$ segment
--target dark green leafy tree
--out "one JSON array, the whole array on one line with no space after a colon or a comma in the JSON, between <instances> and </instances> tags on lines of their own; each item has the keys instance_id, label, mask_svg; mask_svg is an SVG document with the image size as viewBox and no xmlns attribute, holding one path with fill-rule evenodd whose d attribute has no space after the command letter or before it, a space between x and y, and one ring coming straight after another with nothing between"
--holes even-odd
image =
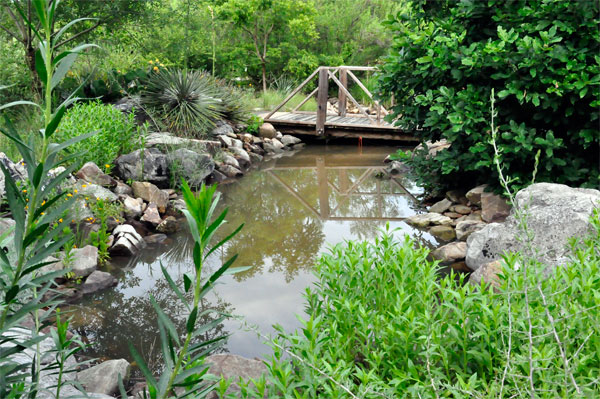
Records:
<instances>
[{"instance_id":1,"label":"dark green leafy tree","mask_svg":"<svg viewBox=\"0 0 600 399\"><path fill-rule=\"evenodd\" d=\"M599 183L598 166L598 119L600 72L600 38L598 28L600 7L598 1L550 1L538 2L493 0L484 2L447 2L422 0L415 2L411 13L394 15L387 23L395 35L393 47L382 69L380 82L384 98L394 94L398 105L394 108L393 117L401 117L399 123L406 128L423 128L415 132L423 141L445 139L452 141L452 147L427 160L422 153L413 160L424 184L431 188L452 185L472 185L477 181L493 182L498 180L493 163L493 152L489 143L488 112L491 89L495 89L500 100L497 104L499 132L498 143L502 163L518 188L526 184L534 163L535 154L541 150L538 180L597 187Z\"/></svg>"}]
</instances>

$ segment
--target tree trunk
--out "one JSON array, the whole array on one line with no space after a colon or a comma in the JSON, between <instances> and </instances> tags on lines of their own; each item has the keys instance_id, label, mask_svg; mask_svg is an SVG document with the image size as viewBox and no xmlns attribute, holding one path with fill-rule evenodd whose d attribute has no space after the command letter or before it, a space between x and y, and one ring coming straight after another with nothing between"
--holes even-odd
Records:
<instances>
[{"instance_id":1,"label":"tree trunk","mask_svg":"<svg viewBox=\"0 0 600 399\"><path fill-rule=\"evenodd\" d=\"M267 92L266 73L266 62L264 61L261 62L262 70L262 78L263 92L265 93Z\"/></svg>"},{"instance_id":2,"label":"tree trunk","mask_svg":"<svg viewBox=\"0 0 600 399\"><path fill-rule=\"evenodd\" d=\"M36 50L33 46L29 45L30 46L26 46L25 53L26 63L30 71L30 75L32 79L32 90L35 96L41 98L42 94L42 85L36 70L35 61L35 56Z\"/></svg>"}]
</instances>

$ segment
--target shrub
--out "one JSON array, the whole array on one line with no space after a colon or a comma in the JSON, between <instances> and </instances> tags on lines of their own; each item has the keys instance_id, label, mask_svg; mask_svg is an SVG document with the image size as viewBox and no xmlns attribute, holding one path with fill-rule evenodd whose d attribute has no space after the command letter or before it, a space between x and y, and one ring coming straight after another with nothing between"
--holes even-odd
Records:
<instances>
[{"instance_id":1,"label":"shrub","mask_svg":"<svg viewBox=\"0 0 600 399\"><path fill-rule=\"evenodd\" d=\"M215 121L220 119L222 109L220 100L218 96L219 92L215 85L213 80L208 78L206 74L198 71L170 69L156 72L148 81L147 89L142 92L141 99L143 104L155 113L162 124L168 129L178 133L200 136L207 133L209 129L215 126Z\"/></svg>"},{"instance_id":2,"label":"shrub","mask_svg":"<svg viewBox=\"0 0 600 399\"><path fill-rule=\"evenodd\" d=\"M76 104L66 112L60 127L55 134L59 140L67 140L77 136L83 132L97 132L94 136L73 146L75 151L87 151L86 160L94 162L101 167L106 164L111 164L118 155L129 152L139 146L138 141L143 129L136 125L133 113L125 114L110 105L106 105L97 101L93 102Z\"/></svg>"},{"instance_id":3,"label":"shrub","mask_svg":"<svg viewBox=\"0 0 600 399\"><path fill-rule=\"evenodd\" d=\"M423 128L414 132L424 141L444 138L453 143L451 149L439 153L429 161L431 173L424 178L432 183L446 186L497 181L491 149L487 144L489 132L486 122L489 94L493 88L501 100L497 103L499 128L502 133L498 142L502 157L516 188L525 185L537 151L541 150L538 180L597 187L600 182L598 172L598 117L600 73L600 42L597 28L599 21L599 2L570 0L536 2L492 0L484 1L445 2L416 0L411 17L399 14L389 20L388 25L396 33L393 48L382 68L380 79L383 98L394 94L397 104L393 113L406 128Z\"/></svg>"},{"instance_id":4,"label":"shrub","mask_svg":"<svg viewBox=\"0 0 600 399\"><path fill-rule=\"evenodd\" d=\"M317 267L318 281L306 294L308 316L301 330L291 334L281 331L280 338L274 341L274 357L268 364L271 397L382 398L492 398L529 397L532 385L535 390L531 397L545 398L566 397L596 397L600 392L597 376L600 366L598 355L600 316L597 299L600 294L600 221L597 213L592 219L593 233L575 245L571 263L546 280L540 277L543 266L518 254L508 255L498 290L466 283L464 274L440 277L438 265L427 260L428 250L416 247L408 237L398 243L389 231L373 242L350 242L336 246L319 260ZM533 267L526 271L517 267L527 263ZM532 333L528 333L529 320L533 327Z\"/></svg>"}]
</instances>

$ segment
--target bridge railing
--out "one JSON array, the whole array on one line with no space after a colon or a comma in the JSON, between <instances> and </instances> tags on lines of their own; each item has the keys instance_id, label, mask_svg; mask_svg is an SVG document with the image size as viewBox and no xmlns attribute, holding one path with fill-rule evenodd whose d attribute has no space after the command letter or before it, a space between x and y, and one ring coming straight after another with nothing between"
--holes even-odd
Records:
<instances>
[{"instance_id":1,"label":"bridge railing","mask_svg":"<svg viewBox=\"0 0 600 399\"><path fill-rule=\"evenodd\" d=\"M325 124L327 120L327 109L329 86L330 79L337 85L338 91L338 115L345 118L348 100L350 100L363 116L373 125L380 126L382 122L382 117L390 113L374 98L372 94L354 73L357 71L376 71L376 67L352 66L340 66L336 67L326 66L322 66L317 69L297 87L278 105L263 119L269 119L285 105L309 83L318 75L318 86L300 102L291 112L296 113L311 98L316 94L317 96L317 108L316 131L319 136L325 133ZM377 109L375 118L360 104L357 101L348 90L348 76L352 79L369 98L375 105Z\"/></svg>"}]
</instances>

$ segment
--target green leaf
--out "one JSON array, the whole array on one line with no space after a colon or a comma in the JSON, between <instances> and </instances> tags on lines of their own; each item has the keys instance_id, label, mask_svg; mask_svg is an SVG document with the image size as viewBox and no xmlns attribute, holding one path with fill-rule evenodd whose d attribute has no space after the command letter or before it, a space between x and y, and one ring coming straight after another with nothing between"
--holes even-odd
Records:
<instances>
[{"instance_id":1,"label":"green leaf","mask_svg":"<svg viewBox=\"0 0 600 399\"><path fill-rule=\"evenodd\" d=\"M62 80L71 67L78 57L78 53L71 53L66 56L60 61L58 63L53 74L51 84L51 88L54 89Z\"/></svg>"},{"instance_id":2,"label":"green leaf","mask_svg":"<svg viewBox=\"0 0 600 399\"><path fill-rule=\"evenodd\" d=\"M194 331L196 320L198 309L196 306L189 315L186 325L186 329L189 334L190 334Z\"/></svg>"},{"instance_id":3,"label":"green leaf","mask_svg":"<svg viewBox=\"0 0 600 399\"><path fill-rule=\"evenodd\" d=\"M43 54L41 50L37 50L35 53L35 65L36 71L40 80L44 85L45 87L47 84L47 70L46 68Z\"/></svg>"},{"instance_id":4,"label":"green leaf","mask_svg":"<svg viewBox=\"0 0 600 399\"><path fill-rule=\"evenodd\" d=\"M44 171L44 163L40 163L36 168L33 178L32 182L34 187L39 187Z\"/></svg>"},{"instance_id":5,"label":"green leaf","mask_svg":"<svg viewBox=\"0 0 600 399\"><path fill-rule=\"evenodd\" d=\"M156 381L153 375L150 371L146 363L137 351L131 342L128 343L129 349L131 354L145 378L150 388L156 386Z\"/></svg>"},{"instance_id":6,"label":"green leaf","mask_svg":"<svg viewBox=\"0 0 600 399\"><path fill-rule=\"evenodd\" d=\"M155 300L151 294L150 297L150 301L156 312L159 320L166 328L169 334L174 341L179 345L179 336L177 332L176 328L173 323L163 311Z\"/></svg>"},{"instance_id":7,"label":"green leaf","mask_svg":"<svg viewBox=\"0 0 600 399\"><path fill-rule=\"evenodd\" d=\"M6 109L9 108L20 105L30 105L40 108L39 105L33 102L24 100L20 100L18 101L14 101L0 106L0 110Z\"/></svg>"},{"instance_id":8,"label":"green leaf","mask_svg":"<svg viewBox=\"0 0 600 399\"><path fill-rule=\"evenodd\" d=\"M49 124L47 125L45 129L44 134L46 138L50 138L52 135L56 130L65 113L66 109L66 107L62 106L58 108Z\"/></svg>"},{"instance_id":9,"label":"green leaf","mask_svg":"<svg viewBox=\"0 0 600 399\"><path fill-rule=\"evenodd\" d=\"M183 275L184 282L184 286L185 292L189 292L190 289L192 285L192 281L190 277L186 274Z\"/></svg>"}]
</instances>

